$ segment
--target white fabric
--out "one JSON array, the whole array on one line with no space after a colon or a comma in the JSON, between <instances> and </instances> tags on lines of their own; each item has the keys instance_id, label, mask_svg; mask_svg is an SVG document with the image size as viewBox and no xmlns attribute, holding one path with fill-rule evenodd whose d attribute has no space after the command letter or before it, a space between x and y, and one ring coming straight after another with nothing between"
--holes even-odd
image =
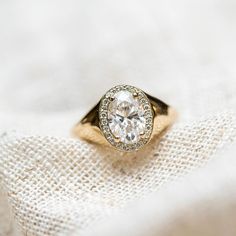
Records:
<instances>
[{"instance_id":1,"label":"white fabric","mask_svg":"<svg viewBox=\"0 0 236 236\"><path fill-rule=\"evenodd\" d=\"M147 235L236 235L235 199L236 185L235 141L236 135L236 71L235 66L236 45L236 8L234 0L166 1L142 0L116 1L20 1L0 2L0 19L2 23L0 42L0 187L0 235L63 235L103 236L130 235L134 236ZM156 143L149 148L133 155L123 155L107 150L102 150L84 142L70 139L69 134L70 129L110 86L123 83L135 85L171 104L179 111L179 121L163 138L160 144Z\"/></svg>"}]
</instances>

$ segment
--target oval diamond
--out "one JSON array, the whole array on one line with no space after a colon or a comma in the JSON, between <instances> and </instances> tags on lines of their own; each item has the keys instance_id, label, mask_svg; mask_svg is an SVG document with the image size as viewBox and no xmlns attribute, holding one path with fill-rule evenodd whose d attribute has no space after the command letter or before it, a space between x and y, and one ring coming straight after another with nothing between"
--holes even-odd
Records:
<instances>
[{"instance_id":1,"label":"oval diamond","mask_svg":"<svg viewBox=\"0 0 236 236\"><path fill-rule=\"evenodd\" d=\"M113 95L113 99L110 103L108 107L108 113L109 127L113 135L123 143L128 144L132 144L137 143L140 139L141 135L144 134L146 126L146 119L144 115L144 109L138 98L137 98L129 91L122 90Z\"/></svg>"},{"instance_id":2,"label":"oval diamond","mask_svg":"<svg viewBox=\"0 0 236 236\"><path fill-rule=\"evenodd\" d=\"M103 97L100 102L99 109L99 125L102 132L104 136L110 144L119 150L125 151L130 152L128 151L139 150L143 146L150 140L152 133L154 118L153 114L153 109L148 97L142 90L132 86L126 85L119 85L110 89Z\"/></svg>"}]
</instances>

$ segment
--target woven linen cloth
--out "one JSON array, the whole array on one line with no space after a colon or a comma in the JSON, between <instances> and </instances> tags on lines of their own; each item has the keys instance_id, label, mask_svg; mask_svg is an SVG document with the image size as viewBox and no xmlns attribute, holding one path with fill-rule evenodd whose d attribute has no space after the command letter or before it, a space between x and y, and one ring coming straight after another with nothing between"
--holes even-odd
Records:
<instances>
[{"instance_id":1,"label":"woven linen cloth","mask_svg":"<svg viewBox=\"0 0 236 236\"><path fill-rule=\"evenodd\" d=\"M16 218L23 230L28 235L70 235L72 231L76 230L75 235L79 235L84 231L101 219L110 217L118 211L123 209L128 203L142 198L152 192L156 191L168 183L186 175L194 169L203 165L208 161L216 151L232 141L235 136L236 124L232 115L226 113L186 125L180 125L176 127L158 143L147 149L136 154L117 155L118 153L100 149L79 141L58 139L53 137L42 137L32 136L3 138L1 152L1 170L3 182L11 205ZM129 230L133 231L141 222L131 225L135 217L126 220L127 224L131 224L130 229L121 235L129 235ZM167 208L167 213L172 210L168 208L171 201L167 198L166 203L162 202ZM119 235L119 229L106 234ZM146 233L138 230L136 234L131 235L146 235ZM157 212L157 217L163 220L161 215ZM97 235L96 229L91 235ZM144 211L140 211L141 218ZM153 201L153 206L158 207ZM147 203L147 209L151 207ZM188 186L190 191L192 186Z\"/></svg>"},{"instance_id":2,"label":"woven linen cloth","mask_svg":"<svg viewBox=\"0 0 236 236\"><path fill-rule=\"evenodd\" d=\"M78 236L112 236L121 235L138 236L229 235L236 236L236 156L236 72L235 67L236 44L236 6L233 0L166 1L142 0L116 1L111 0L75 1L0 1L1 38L0 42L0 236L43 235ZM172 105L179 111L178 122L158 141L152 143L146 148L134 154L123 154L70 138L70 129L99 99L107 89L116 84L132 84Z\"/></svg>"}]
</instances>

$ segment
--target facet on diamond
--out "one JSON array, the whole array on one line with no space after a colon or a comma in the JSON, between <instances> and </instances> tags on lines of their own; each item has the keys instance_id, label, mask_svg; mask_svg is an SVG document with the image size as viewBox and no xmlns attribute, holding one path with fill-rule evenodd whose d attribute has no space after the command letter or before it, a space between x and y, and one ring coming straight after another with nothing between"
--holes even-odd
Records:
<instances>
[{"instance_id":1,"label":"facet on diamond","mask_svg":"<svg viewBox=\"0 0 236 236\"><path fill-rule=\"evenodd\" d=\"M114 94L113 99L110 103L108 107L108 116L109 126L111 133L123 143L127 144L131 144L136 143L140 140L141 135L144 134L146 127L146 123L145 112L143 107L138 98L134 97L130 91L122 90Z\"/></svg>"}]
</instances>

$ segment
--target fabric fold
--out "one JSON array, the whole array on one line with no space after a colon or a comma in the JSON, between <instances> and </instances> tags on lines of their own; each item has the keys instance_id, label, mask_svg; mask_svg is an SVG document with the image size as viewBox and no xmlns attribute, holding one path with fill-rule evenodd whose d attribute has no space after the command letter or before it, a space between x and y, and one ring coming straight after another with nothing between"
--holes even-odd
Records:
<instances>
[{"instance_id":1,"label":"fabric fold","mask_svg":"<svg viewBox=\"0 0 236 236\"><path fill-rule=\"evenodd\" d=\"M197 120L190 123L180 123L174 126L162 139L159 143L154 143L148 148L134 154L127 154L123 155L117 151L105 150L90 144L77 140L43 136L22 136L6 135L1 138L0 151L0 173L2 186L5 192L10 206L21 230L28 235L69 235L76 231L76 236L86 232L96 225L124 211L131 205L135 206L141 200L152 194L161 195L166 186L174 185L179 181L187 180L188 173L194 174L196 169L207 164L218 151L226 147L235 140L236 132L235 114L231 112L224 112ZM153 221L156 225L162 221L162 217L156 217ZM170 200L167 198L161 203L168 206ZM179 215L178 206L173 213ZM208 199L201 198L203 202ZM196 197L193 193L190 197Z\"/></svg>"}]
</instances>

